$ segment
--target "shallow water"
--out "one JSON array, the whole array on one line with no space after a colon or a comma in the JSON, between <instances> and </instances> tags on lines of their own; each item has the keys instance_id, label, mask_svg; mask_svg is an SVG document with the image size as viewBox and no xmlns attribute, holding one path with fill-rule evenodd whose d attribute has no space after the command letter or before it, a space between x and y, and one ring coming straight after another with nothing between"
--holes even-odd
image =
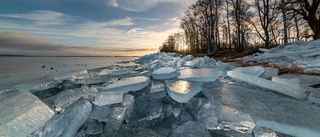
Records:
<instances>
[{"instance_id":1,"label":"shallow water","mask_svg":"<svg viewBox=\"0 0 320 137\"><path fill-rule=\"evenodd\" d=\"M117 62L132 60L138 57L0 57L0 89L4 88L8 88L18 84L35 83L40 82L49 81L53 80L54 75L59 74L84 70L88 70L96 68L105 67L113 65Z\"/></svg>"}]
</instances>

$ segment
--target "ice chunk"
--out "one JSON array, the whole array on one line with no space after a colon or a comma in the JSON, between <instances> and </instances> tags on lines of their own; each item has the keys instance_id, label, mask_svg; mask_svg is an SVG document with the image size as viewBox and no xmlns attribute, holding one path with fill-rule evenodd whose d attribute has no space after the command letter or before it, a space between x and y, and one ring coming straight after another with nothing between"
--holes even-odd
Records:
<instances>
[{"instance_id":1,"label":"ice chunk","mask_svg":"<svg viewBox=\"0 0 320 137\"><path fill-rule=\"evenodd\" d=\"M277 77L285 79L295 79L299 80L300 83L311 86L312 85L320 84L320 76L314 75L298 74L285 74L281 75L277 76Z\"/></svg>"},{"instance_id":2,"label":"ice chunk","mask_svg":"<svg viewBox=\"0 0 320 137\"><path fill-rule=\"evenodd\" d=\"M176 118L180 115L181 111L181 108L174 108L172 112L173 112L174 117Z\"/></svg>"},{"instance_id":3,"label":"ice chunk","mask_svg":"<svg viewBox=\"0 0 320 137\"><path fill-rule=\"evenodd\" d=\"M264 67L264 72L258 77L266 78L264 79L269 79L273 77L278 75L279 74L279 70L277 68L269 67Z\"/></svg>"},{"instance_id":4,"label":"ice chunk","mask_svg":"<svg viewBox=\"0 0 320 137\"><path fill-rule=\"evenodd\" d=\"M158 99L165 97L167 93L165 90L165 87L163 83L159 81L152 81L151 85L150 94L151 97Z\"/></svg>"},{"instance_id":5,"label":"ice chunk","mask_svg":"<svg viewBox=\"0 0 320 137\"><path fill-rule=\"evenodd\" d=\"M87 77L83 79L79 80L76 80L76 83L80 84L84 84L88 85L93 84L103 83L116 80L118 78L113 77L115 76L107 75L96 75L88 77Z\"/></svg>"},{"instance_id":6,"label":"ice chunk","mask_svg":"<svg viewBox=\"0 0 320 137\"><path fill-rule=\"evenodd\" d=\"M51 118L55 114L51 109L35 96L28 92L14 91L7 91L0 94L0 136L7 137L5 136L12 137L20 137L28 135L41 126Z\"/></svg>"},{"instance_id":7,"label":"ice chunk","mask_svg":"<svg viewBox=\"0 0 320 137\"><path fill-rule=\"evenodd\" d=\"M207 129L212 130L217 129L218 125L219 125L219 121L221 108L217 103L207 102L201 106L199 111L198 112L197 116L197 120L203 124Z\"/></svg>"},{"instance_id":8,"label":"ice chunk","mask_svg":"<svg viewBox=\"0 0 320 137\"><path fill-rule=\"evenodd\" d=\"M236 72L232 71L228 71L227 74L228 76L242 81L248 83L264 88L278 92L295 98L300 99L307 99L307 94L302 91L298 89L293 88L286 85L285 85L275 82L261 78L253 76L246 74Z\"/></svg>"},{"instance_id":9,"label":"ice chunk","mask_svg":"<svg viewBox=\"0 0 320 137\"><path fill-rule=\"evenodd\" d=\"M284 97L280 95L274 94L268 92L264 89L255 87L251 85L244 83L240 82L234 85L234 84L223 83L219 81L217 81L213 83L206 83L202 90L203 94L209 99L219 103L223 106L228 106L235 109L240 110L244 113L250 115L255 122L255 125L258 126L270 128L275 131L282 133L287 134L287 132L299 132L304 136L309 136L306 134L304 135L302 134L310 131L314 133L320 134L320 120L318 114L320 114L320 107L313 105L293 99ZM256 122L256 121L260 119L267 121L267 124ZM282 127L282 125L291 125L291 129ZM296 136L298 135L290 134L289 135Z\"/></svg>"},{"instance_id":10,"label":"ice chunk","mask_svg":"<svg viewBox=\"0 0 320 137\"><path fill-rule=\"evenodd\" d=\"M291 80L282 79L277 77L273 77L272 80L273 81L279 83L280 83L287 86L298 90L303 92L304 93L310 92L311 91L315 89L313 88L308 86Z\"/></svg>"},{"instance_id":11,"label":"ice chunk","mask_svg":"<svg viewBox=\"0 0 320 137\"><path fill-rule=\"evenodd\" d=\"M247 74L249 75L258 77L259 76L264 72L264 68L260 66L252 66L250 67L238 67L232 70L234 72Z\"/></svg>"},{"instance_id":12,"label":"ice chunk","mask_svg":"<svg viewBox=\"0 0 320 137\"><path fill-rule=\"evenodd\" d=\"M312 91L308 98L308 101L315 103L320 105L320 89L316 89Z\"/></svg>"},{"instance_id":13,"label":"ice chunk","mask_svg":"<svg viewBox=\"0 0 320 137\"><path fill-rule=\"evenodd\" d=\"M127 74L132 72L132 69L130 68L126 68L120 69L122 68L117 68L112 70L108 69L105 69L100 71L100 75L104 75L108 74L113 75L120 75Z\"/></svg>"},{"instance_id":14,"label":"ice chunk","mask_svg":"<svg viewBox=\"0 0 320 137\"><path fill-rule=\"evenodd\" d=\"M99 92L95 94L94 102L92 102L96 105L101 106L113 104L122 102L123 100L123 93L119 92Z\"/></svg>"},{"instance_id":15,"label":"ice chunk","mask_svg":"<svg viewBox=\"0 0 320 137\"><path fill-rule=\"evenodd\" d=\"M69 136L74 136L79 127L87 120L87 116L88 116L92 108L92 104L87 101L79 99L74 103L71 105L62 113L57 114L54 116L46 123L31 134L30 137L50 137Z\"/></svg>"},{"instance_id":16,"label":"ice chunk","mask_svg":"<svg viewBox=\"0 0 320 137\"><path fill-rule=\"evenodd\" d=\"M72 78L75 79L83 79L90 76L87 70L83 70L83 71L76 72L72 74Z\"/></svg>"},{"instance_id":17,"label":"ice chunk","mask_svg":"<svg viewBox=\"0 0 320 137\"><path fill-rule=\"evenodd\" d=\"M180 103L184 103L188 102L191 98L201 91L202 85L202 83L192 82L185 81L181 80L173 81L175 80L170 80L166 81L166 89L170 97Z\"/></svg>"},{"instance_id":18,"label":"ice chunk","mask_svg":"<svg viewBox=\"0 0 320 137\"><path fill-rule=\"evenodd\" d=\"M247 133L251 134L253 129L255 126L255 124L252 119L250 115L240 111L234 108L227 106L222 106L222 110L221 112L219 121L221 121L220 125L219 126L220 129L230 130L231 129L238 132L243 133Z\"/></svg>"},{"instance_id":19,"label":"ice chunk","mask_svg":"<svg viewBox=\"0 0 320 137\"><path fill-rule=\"evenodd\" d=\"M77 100L81 97L89 98L87 97L92 96L98 91L93 87L89 88L85 88L71 89L63 91L56 95L56 97L54 101L54 106L56 109L56 111L62 111L67 107Z\"/></svg>"},{"instance_id":20,"label":"ice chunk","mask_svg":"<svg viewBox=\"0 0 320 137\"><path fill-rule=\"evenodd\" d=\"M88 117L92 109L92 106L90 102L83 100L82 102L81 100L81 105L75 109L78 109L79 111L67 120L70 120L65 128L65 129L62 134L61 137L74 137L77 131L80 127L83 123L84 124Z\"/></svg>"},{"instance_id":21,"label":"ice chunk","mask_svg":"<svg viewBox=\"0 0 320 137\"><path fill-rule=\"evenodd\" d=\"M211 68L203 68L199 69L185 69L180 71L180 76L178 76L178 79L187 80L187 81L202 82L211 82L216 80L222 73L222 71Z\"/></svg>"},{"instance_id":22,"label":"ice chunk","mask_svg":"<svg viewBox=\"0 0 320 137\"><path fill-rule=\"evenodd\" d=\"M170 137L211 137L211 135L209 131L201 124L196 122L191 121L187 121L187 122L173 130L172 133L173 134L168 136Z\"/></svg>"},{"instance_id":23,"label":"ice chunk","mask_svg":"<svg viewBox=\"0 0 320 137\"><path fill-rule=\"evenodd\" d=\"M257 126L253 129L253 133L254 137L278 137L276 133L272 130L268 128L263 127L259 127Z\"/></svg>"},{"instance_id":24,"label":"ice chunk","mask_svg":"<svg viewBox=\"0 0 320 137\"><path fill-rule=\"evenodd\" d=\"M182 66L186 67L195 68L200 68L204 66L204 62L203 58L196 58L190 61L184 62L186 63Z\"/></svg>"},{"instance_id":25,"label":"ice chunk","mask_svg":"<svg viewBox=\"0 0 320 137\"><path fill-rule=\"evenodd\" d=\"M153 81L152 80L150 93L154 93L158 92L165 91L165 87L163 83L159 81Z\"/></svg>"},{"instance_id":26,"label":"ice chunk","mask_svg":"<svg viewBox=\"0 0 320 137\"><path fill-rule=\"evenodd\" d=\"M161 101L148 97L150 96L142 95L136 99L134 106L134 109L130 118L128 124L130 127L138 127L145 126L147 127L150 121L154 119L159 118L163 109L163 107Z\"/></svg>"},{"instance_id":27,"label":"ice chunk","mask_svg":"<svg viewBox=\"0 0 320 137\"><path fill-rule=\"evenodd\" d=\"M50 82L38 83L26 84L15 86L14 88L18 90L32 92L32 93L34 92L41 91L56 87L57 86L59 82L57 81L48 81Z\"/></svg>"},{"instance_id":28,"label":"ice chunk","mask_svg":"<svg viewBox=\"0 0 320 137\"><path fill-rule=\"evenodd\" d=\"M85 133L87 135L96 135L101 133L103 128L103 124L99 122L91 120L91 121L87 123Z\"/></svg>"},{"instance_id":29,"label":"ice chunk","mask_svg":"<svg viewBox=\"0 0 320 137\"><path fill-rule=\"evenodd\" d=\"M83 74L88 74L87 70L82 70L84 71L73 72L59 73L54 76L54 80L58 80L56 81L62 80L69 79L73 77L73 76L77 77L79 74L79 76Z\"/></svg>"},{"instance_id":30,"label":"ice chunk","mask_svg":"<svg viewBox=\"0 0 320 137\"><path fill-rule=\"evenodd\" d=\"M134 101L134 97L128 94L124 96L124 100L121 105L120 107L114 107L110 116L108 119L108 121L104 128L102 134L101 132L100 137L114 137L117 135L118 131L120 128L125 118L129 116L133 109Z\"/></svg>"},{"instance_id":31,"label":"ice chunk","mask_svg":"<svg viewBox=\"0 0 320 137\"><path fill-rule=\"evenodd\" d=\"M170 67L161 67L163 68L159 68L153 71L152 76L154 79L163 80L172 78L177 77L177 74L175 69Z\"/></svg>"},{"instance_id":32,"label":"ice chunk","mask_svg":"<svg viewBox=\"0 0 320 137\"><path fill-rule=\"evenodd\" d=\"M149 85L150 81L150 78L145 76L138 76L134 77L130 77L121 79L115 83L114 83L102 88L101 91L105 92L109 92L112 91L126 93L130 91L137 91L142 89Z\"/></svg>"},{"instance_id":33,"label":"ice chunk","mask_svg":"<svg viewBox=\"0 0 320 137\"><path fill-rule=\"evenodd\" d=\"M101 122L107 122L108 117L110 116L111 110L109 107L110 106L94 106L91 113L90 112L89 118L97 120Z\"/></svg>"}]
</instances>

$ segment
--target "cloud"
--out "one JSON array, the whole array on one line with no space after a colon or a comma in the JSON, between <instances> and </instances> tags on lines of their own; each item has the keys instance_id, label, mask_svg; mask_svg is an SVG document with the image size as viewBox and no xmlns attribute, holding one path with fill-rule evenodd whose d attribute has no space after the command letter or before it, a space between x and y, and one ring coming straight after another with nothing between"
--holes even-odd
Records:
<instances>
[{"instance_id":1,"label":"cloud","mask_svg":"<svg viewBox=\"0 0 320 137\"><path fill-rule=\"evenodd\" d=\"M135 19L144 20L155 21L159 21L161 19L153 18L144 18L136 17L132 17Z\"/></svg>"},{"instance_id":2,"label":"cloud","mask_svg":"<svg viewBox=\"0 0 320 137\"><path fill-rule=\"evenodd\" d=\"M34 38L29 36L31 35L27 33L15 32L2 32L0 35L0 50L1 48L0 54L13 54L36 55L54 56L77 55L100 55L104 56L109 55L115 56L122 55L130 55L134 56L143 55L138 53L142 52L154 52L158 49L154 48L136 48L124 47L120 48L115 46L115 47L87 46L65 45L52 43L40 38Z\"/></svg>"},{"instance_id":3,"label":"cloud","mask_svg":"<svg viewBox=\"0 0 320 137\"><path fill-rule=\"evenodd\" d=\"M138 12L148 11L150 8L154 7L159 4L162 3L179 3L181 7L182 6L188 6L197 1L195 0L108 0L108 5L111 6L119 8L124 10Z\"/></svg>"},{"instance_id":4,"label":"cloud","mask_svg":"<svg viewBox=\"0 0 320 137\"><path fill-rule=\"evenodd\" d=\"M20 14L0 14L0 17L14 18L23 19L29 20L38 25L44 26L53 25L63 25L70 21L74 21L74 17L62 13L46 10L38 10L30 13Z\"/></svg>"}]
</instances>

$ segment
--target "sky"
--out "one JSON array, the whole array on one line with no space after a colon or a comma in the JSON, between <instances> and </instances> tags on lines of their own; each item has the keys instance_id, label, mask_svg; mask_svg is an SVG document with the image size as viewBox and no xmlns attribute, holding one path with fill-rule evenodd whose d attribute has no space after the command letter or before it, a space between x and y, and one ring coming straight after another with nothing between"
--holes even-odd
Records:
<instances>
[{"instance_id":1,"label":"sky","mask_svg":"<svg viewBox=\"0 0 320 137\"><path fill-rule=\"evenodd\" d=\"M30 55L41 56L141 56L152 53L157 52L163 42L172 32L183 31L179 28L180 20L184 15L184 11L197 0L5 0L0 2L0 54Z\"/></svg>"}]
</instances>

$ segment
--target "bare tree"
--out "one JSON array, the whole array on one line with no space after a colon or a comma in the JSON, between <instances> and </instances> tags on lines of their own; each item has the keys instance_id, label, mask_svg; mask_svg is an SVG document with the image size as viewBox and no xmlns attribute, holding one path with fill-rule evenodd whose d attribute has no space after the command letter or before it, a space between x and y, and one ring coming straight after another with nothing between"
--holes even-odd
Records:
<instances>
[{"instance_id":1,"label":"bare tree","mask_svg":"<svg viewBox=\"0 0 320 137\"><path fill-rule=\"evenodd\" d=\"M288 2L286 2L286 8L289 10L291 10L298 14L299 14L304 18L302 19L306 20L314 34L313 35L313 39L319 39L320 37L320 9L319 4L320 6L320 0L288 0Z\"/></svg>"}]
</instances>

